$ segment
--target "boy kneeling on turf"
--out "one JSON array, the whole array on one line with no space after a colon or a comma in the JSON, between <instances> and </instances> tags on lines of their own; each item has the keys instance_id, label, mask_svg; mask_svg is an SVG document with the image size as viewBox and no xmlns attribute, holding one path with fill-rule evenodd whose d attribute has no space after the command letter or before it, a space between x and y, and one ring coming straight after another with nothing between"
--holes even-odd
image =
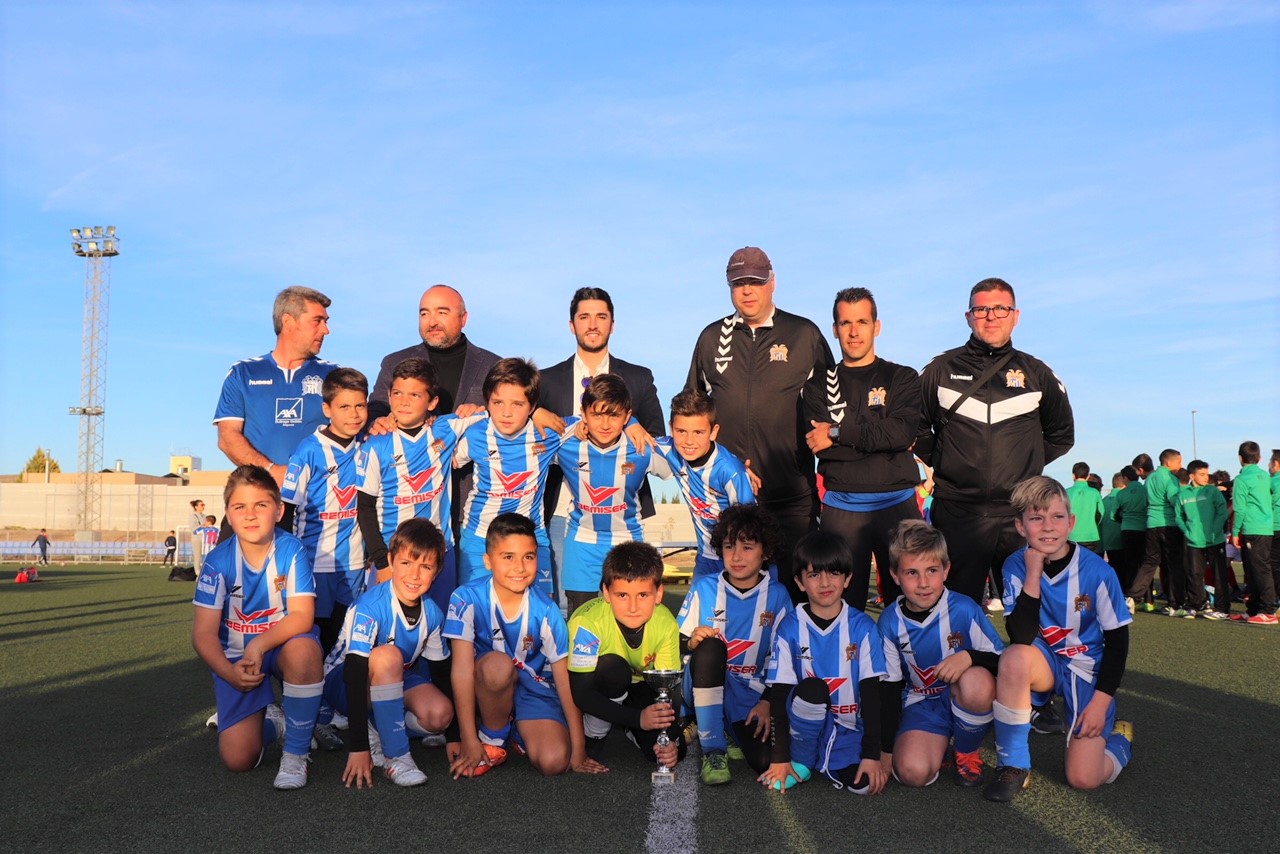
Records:
<instances>
[{"instance_id":1,"label":"boy kneeling on turf","mask_svg":"<svg viewBox=\"0 0 1280 854\"><path fill-rule=\"evenodd\" d=\"M730 733L739 749L737 758L745 758L757 776L770 765L770 690L764 683L767 660L781 619L791 610L791 599L784 585L770 578L767 567L781 545L781 531L772 516L757 504L731 506L721 512L710 539L725 568L723 572L694 580L679 613L679 626L690 654L684 685L685 704L694 707L703 755L701 778L705 784L716 785L730 782L726 740Z\"/></svg>"},{"instance_id":2,"label":"boy kneeling on turf","mask_svg":"<svg viewBox=\"0 0 1280 854\"><path fill-rule=\"evenodd\" d=\"M443 614L427 594L444 561L445 538L438 528L427 518L410 518L399 525L388 546L390 579L363 593L349 610L336 645L326 661L325 700L349 718L350 752L342 780L349 787L372 786L372 768L381 766L390 780L398 786L416 786L428 781L410 754L409 736L452 729L448 741L458 743L450 694L449 649L442 636ZM415 666L425 658L431 675L429 681Z\"/></svg>"},{"instance_id":3,"label":"boy kneeling on turf","mask_svg":"<svg viewBox=\"0 0 1280 854\"><path fill-rule=\"evenodd\" d=\"M453 778L478 776L507 761L507 740L512 739L526 753L533 767L543 775L557 775L569 769L591 773L607 770L587 757L581 715L571 697L567 667L568 631L559 607L535 585L539 573L539 545L533 520L515 513L502 513L489 522L485 536L484 575L453 591L443 634L452 641L453 662L452 681L462 743L448 747Z\"/></svg>"},{"instance_id":4,"label":"boy kneeling on turf","mask_svg":"<svg viewBox=\"0 0 1280 854\"><path fill-rule=\"evenodd\" d=\"M643 679L644 669L680 670L679 631L674 617L663 603L663 562L655 547L641 542L628 542L614 546L606 555L602 570L602 597L590 600L573 613L569 625L573 644L569 668L574 701L583 713L593 754L598 751L613 724L625 727L640 750L649 759L671 768L685 755L686 746L673 705L655 702L656 694ZM671 743L664 748L657 746L657 738L666 729Z\"/></svg>"},{"instance_id":5,"label":"boy kneeling on turf","mask_svg":"<svg viewBox=\"0 0 1280 854\"><path fill-rule=\"evenodd\" d=\"M212 672L216 698L220 756L229 771L249 771L258 765L268 744L282 737L285 747L274 785L277 789L298 789L306 784L310 745L323 690L321 651L314 621L315 581L300 540L275 528L285 509L273 475L260 466L244 465L232 471L224 491L227 521L235 534L206 555L194 596L193 647ZM273 703L272 675L283 682L283 710Z\"/></svg>"},{"instance_id":6,"label":"boy kneeling on turf","mask_svg":"<svg viewBox=\"0 0 1280 854\"><path fill-rule=\"evenodd\" d=\"M853 554L845 538L820 529L806 535L796 544L793 563L797 584L808 600L786 615L777 631L766 682L770 687L773 740L771 766L757 779L766 786L783 791L819 772L836 786L858 794L879 794L889 777L880 760L880 681L886 674L882 641L872 619L847 604L842 596L853 575Z\"/></svg>"},{"instance_id":7,"label":"boy kneeling on turf","mask_svg":"<svg viewBox=\"0 0 1280 854\"><path fill-rule=\"evenodd\" d=\"M1032 703L1043 704L1056 692L1064 697L1070 722L1065 761L1067 781L1073 788L1092 789L1115 779L1131 758L1132 727L1126 722L1116 722L1114 694L1123 676L1128 652L1130 615L1116 573L1100 557L1068 540L1074 521L1065 489L1052 478L1037 476L1020 482L1010 494L1018 532L1027 539L1027 546L1009 557L1004 565L1006 629L1011 642L1000 659L994 715L999 768L983 793L988 800L1008 802L1030 783L1029 729Z\"/></svg>"},{"instance_id":8,"label":"boy kneeling on turf","mask_svg":"<svg viewBox=\"0 0 1280 854\"><path fill-rule=\"evenodd\" d=\"M983 783L983 765L979 749L992 721L992 707L996 686L994 674L1004 645L990 619L971 598L945 588L950 566L946 542L941 532L921 520L905 520L898 525L889 548L892 578L903 594L885 609L878 622L888 674L882 684L882 765L906 786L924 787L936 780L947 750L953 739L958 784L972 788Z\"/></svg>"}]
</instances>

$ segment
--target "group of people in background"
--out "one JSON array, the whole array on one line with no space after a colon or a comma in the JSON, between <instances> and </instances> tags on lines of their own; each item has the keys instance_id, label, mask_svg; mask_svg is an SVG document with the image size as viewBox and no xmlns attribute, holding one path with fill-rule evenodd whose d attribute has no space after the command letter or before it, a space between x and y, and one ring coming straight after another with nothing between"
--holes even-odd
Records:
<instances>
[{"instance_id":1,"label":"group of people in background","mask_svg":"<svg viewBox=\"0 0 1280 854\"><path fill-rule=\"evenodd\" d=\"M226 488L227 523L197 582L194 646L214 674L220 753L232 770L254 768L272 738L285 742L277 788L304 786L311 745L350 751L343 782L371 786L375 766L400 786L426 782L410 751L409 734L446 748L453 777L481 777L519 751L542 773L600 772L604 736L617 725L659 766L674 765L695 736L703 747L701 778L708 786L729 782L729 758L742 757L761 784L783 791L817 775L856 794L879 793L891 774L906 785L929 785L952 754L959 782L1006 802L1030 783L1029 731L1068 733L1067 781L1086 789L1114 780L1129 760L1133 729L1115 718L1114 694L1124 673L1131 611L1118 573L1067 537L1077 519L1068 492L1041 472L1074 445L1074 420L1065 386L1046 364L1011 345L1020 314L1012 285L998 278L974 284L964 314L971 336L918 372L876 354L881 322L873 293L861 287L841 290L832 302L836 358L817 324L774 305L775 273L765 252L748 246L733 253L725 270L734 312L705 326L694 345L687 382L664 418L650 371L609 352L615 306L606 290L582 287L569 302L574 354L542 372L526 359L502 358L466 339L467 305L451 286L430 287L418 303L420 342L386 356L371 389L365 374L318 359L329 325L329 298L309 288L288 288L275 299L275 349L231 367L215 415L220 447L237 466ZM643 539L639 519L653 511L647 475L674 479L699 539L694 581L677 620L662 604L662 559ZM657 701L647 672L684 670L676 698L692 716ZM990 579L1006 612L1007 646L984 612ZM885 607L878 624L865 614L873 563L880 571ZM918 460L930 467L932 526L922 521ZM977 748L994 726L1000 765L988 775ZM283 701L275 706L271 676L283 682ZM1069 723L1054 708L1053 695L1065 697Z\"/></svg>"},{"instance_id":2,"label":"group of people in background","mask_svg":"<svg viewBox=\"0 0 1280 854\"><path fill-rule=\"evenodd\" d=\"M1068 489L1076 522L1071 539L1105 558L1114 566L1131 601L1130 610L1156 611L1154 581L1158 578L1164 615L1189 619L1234 620L1251 625L1276 625L1276 592L1280 582L1280 551L1272 545L1280 527L1280 449L1273 449L1264 469L1259 443L1245 440L1238 448L1240 471L1234 481L1226 470L1212 471L1208 462L1197 459L1183 465L1183 455L1175 449L1164 449L1156 466L1148 454L1139 454L1111 478L1111 490L1102 497L1102 480L1084 462L1073 465L1073 485ZM1237 581L1231 564L1238 558L1243 564L1245 586ZM1246 612L1231 614L1232 601L1244 601Z\"/></svg>"}]
</instances>

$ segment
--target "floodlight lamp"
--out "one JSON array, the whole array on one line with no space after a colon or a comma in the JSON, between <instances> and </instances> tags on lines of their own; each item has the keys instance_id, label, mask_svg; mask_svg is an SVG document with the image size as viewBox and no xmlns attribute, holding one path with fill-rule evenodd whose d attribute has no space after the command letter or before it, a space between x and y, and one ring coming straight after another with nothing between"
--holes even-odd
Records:
<instances>
[{"instance_id":1,"label":"floodlight lamp","mask_svg":"<svg viewBox=\"0 0 1280 854\"><path fill-rule=\"evenodd\" d=\"M71 228L71 235L74 241L78 241L81 237L81 233L79 228Z\"/></svg>"},{"instance_id":2,"label":"floodlight lamp","mask_svg":"<svg viewBox=\"0 0 1280 854\"><path fill-rule=\"evenodd\" d=\"M116 250L115 247L115 239L106 239L103 244L104 252L108 254L114 254Z\"/></svg>"},{"instance_id":3,"label":"floodlight lamp","mask_svg":"<svg viewBox=\"0 0 1280 854\"><path fill-rule=\"evenodd\" d=\"M98 250L98 245L96 241L89 241L87 245L88 251L91 253L96 253Z\"/></svg>"},{"instance_id":4,"label":"floodlight lamp","mask_svg":"<svg viewBox=\"0 0 1280 854\"><path fill-rule=\"evenodd\" d=\"M99 226L95 226L93 229L94 237L103 237L103 227Z\"/></svg>"},{"instance_id":5,"label":"floodlight lamp","mask_svg":"<svg viewBox=\"0 0 1280 854\"><path fill-rule=\"evenodd\" d=\"M73 252L78 255L82 255L83 251L81 243L77 241L73 241Z\"/></svg>"},{"instance_id":6,"label":"floodlight lamp","mask_svg":"<svg viewBox=\"0 0 1280 854\"><path fill-rule=\"evenodd\" d=\"M82 236L86 239L92 236L92 227L83 227L81 230Z\"/></svg>"},{"instance_id":7,"label":"floodlight lamp","mask_svg":"<svg viewBox=\"0 0 1280 854\"><path fill-rule=\"evenodd\" d=\"M114 237L116 234L116 227L112 225L108 225L106 229L106 235L109 237Z\"/></svg>"}]
</instances>

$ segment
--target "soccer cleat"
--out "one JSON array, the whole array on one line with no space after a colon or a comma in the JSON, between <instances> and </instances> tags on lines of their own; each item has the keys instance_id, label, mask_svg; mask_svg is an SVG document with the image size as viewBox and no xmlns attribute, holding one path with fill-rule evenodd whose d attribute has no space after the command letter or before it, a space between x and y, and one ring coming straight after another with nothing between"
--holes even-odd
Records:
<instances>
[{"instance_id":1,"label":"soccer cleat","mask_svg":"<svg viewBox=\"0 0 1280 854\"><path fill-rule=\"evenodd\" d=\"M373 724L371 722L368 726L369 753L374 767L385 767L386 759L382 746L381 738Z\"/></svg>"},{"instance_id":2,"label":"soccer cleat","mask_svg":"<svg viewBox=\"0 0 1280 854\"><path fill-rule=\"evenodd\" d=\"M690 746L698 741L698 733L697 722L695 718L690 718L683 727L682 732L685 744Z\"/></svg>"},{"instance_id":3,"label":"soccer cleat","mask_svg":"<svg viewBox=\"0 0 1280 854\"><path fill-rule=\"evenodd\" d=\"M1194 616L1203 619L1218 619L1212 615L1217 614L1211 606L1207 605L1194 613Z\"/></svg>"},{"instance_id":4,"label":"soccer cleat","mask_svg":"<svg viewBox=\"0 0 1280 854\"><path fill-rule=\"evenodd\" d=\"M1140 606L1140 610L1147 613L1154 613L1157 609L1154 603L1149 602L1145 602Z\"/></svg>"},{"instance_id":5,"label":"soccer cleat","mask_svg":"<svg viewBox=\"0 0 1280 854\"><path fill-rule=\"evenodd\" d=\"M954 753L957 783L962 786L968 788L980 786L984 781L984 766L979 750L966 753L958 752Z\"/></svg>"},{"instance_id":6,"label":"soccer cleat","mask_svg":"<svg viewBox=\"0 0 1280 854\"><path fill-rule=\"evenodd\" d=\"M1200 613L1201 618L1216 621L1230 620L1230 616L1228 613L1211 610Z\"/></svg>"},{"instance_id":7,"label":"soccer cleat","mask_svg":"<svg viewBox=\"0 0 1280 854\"><path fill-rule=\"evenodd\" d=\"M419 769L410 753L404 755L385 759L384 770L387 777L397 786L408 787L421 785L427 782L427 775Z\"/></svg>"},{"instance_id":8,"label":"soccer cleat","mask_svg":"<svg viewBox=\"0 0 1280 854\"><path fill-rule=\"evenodd\" d=\"M1008 766L1001 766L996 769L995 779L986 786L983 793L984 798L991 801L1004 803L1012 800L1023 790L1029 787L1031 778L1029 769L1025 769Z\"/></svg>"},{"instance_id":9,"label":"soccer cleat","mask_svg":"<svg viewBox=\"0 0 1280 854\"><path fill-rule=\"evenodd\" d=\"M1185 619L1190 619L1195 620L1197 613L1194 609L1178 609L1177 615Z\"/></svg>"},{"instance_id":10,"label":"soccer cleat","mask_svg":"<svg viewBox=\"0 0 1280 854\"><path fill-rule=\"evenodd\" d=\"M1039 734L1064 734L1066 730L1066 725L1062 718L1056 713L1052 698L1042 706L1032 708L1031 722L1032 730Z\"/></svg>"},{"instance_id":11,"label":"soccer cleat","mask_svg":"<svg viewBox=\"0 0 1280 854\"><path fill-rule=\"evenodd\" d=\"M727 747L726 754L729 759L735 761L745 761L745 755L741 747L733 741L729 733L726 733L725 739Z\"/></svg>"},{"instance_id":12,"label":"soccer cleat","mask_svg":"<svg viewBox=\"0 0 1280 854\"><path fill-rule=\"evenodd\" d=\"M721 785L729 783L731 778L727 757L724 753L714 752L704 756L701 763L700 779L706 785Z\"/></svg>"},{"instance_id":13,"label":"soccer cleat","mask_svg":"<svg viewBox=\"0 0 1280 854\"><path fill-rule=\"evenodd\" d=\"M312 746L327 751L336 751L341 749L345 746L335 727L331 724L317 724L313 732Z\"/></svg>"},{"instance_id":14,"label":"soccer cleat","mask_svg":"<svg viewBox=\"0 0 1280 854\"><path fill-rule=\"evenodd\" d=\"M217 729L219 721L217 711L206 720L206 727L210 728Z\"/></svg>"},{"instance_id":15,"label":"soccer cleat","mask_svg":"<svg viewBox=\"0 0 1280 854\"><path fill-rule=\"evenodd\" d=\"M1132 722L1121 720L1116 720L1112 732L1126 739L1132 745L1134 738L1134 728Z\"/></svg>"},{"instance_id":16,"label":"soccer cleat","mask_svg":"<svg viewBox=\"0 0 1280 854\"><path fill-rule=\"evenodd\" d=\"M335 710L330 724L337 730L347 730L349 723L347 716Z\"/></svg>"},{"instance_id":17,"label":"soccer cleat","mask_svg":"<svg viewBox=\"0 0 1280 854\"><path fill-rule=\"evenodd\" d=\"M1162 609L1160 613L1165 616L1174 617L1179 616L1178 609L1176 609L1171 606L1167 606Z\"/></svg>"},{"instance_id":18,"label":"soccer cleat","mask_svg":"<svg viewBox=\"0 0 1280 854\"><path fill-rule=\"evenodd\" d=\"M507 751L503 748L486 743L482 743L482 747L485 753L485 757L473 770L471 776L476 777L484 775L490 770L504 763L507 759Z\"/></svg>"},{"instance_id":19,"label":"soccer cleat","mask_svg":"<svg viewBox=\"0 0 1280 854\"><path fill-rule=\"evenodd\" d=\"M1228 616L1231 621L1243 623L1249 619L1249 615L1245 613L1235 613Z\"/></svg>"},{"instance_id":20,"label":"soccer cleat","mask_svg":"<svg viewBox=\"0 0 1280 854\"><path fill-rule=\"evenodd\" d=\"M1250 625L1276 625L1278 621L1276 614L1267 614L1259 613L1245 619L1245 624Z\"/></svg>"},{"instance_id":21,"label":"soccer cleat","mask_svg":"<svg viewBox=\"0 0 1280 854\"><path fill-rule=\"evenodd\" d=\"M309 757L285 752L282 757L279 769L273 784L275 789L282 790L288 790L299 789L305 786L307 782Z\"/></svg>"},{"instance_id":22,"label":"soccer cleat","mask_svg":"<svg viewBox=\"0 0 1280 854\"><path fill-rule=\"evenodd\" d=\"M444 748L447 743L446 735L442 732L429 732L420 740L423 747L435 749Z\"/></svg>"}]
</instances>

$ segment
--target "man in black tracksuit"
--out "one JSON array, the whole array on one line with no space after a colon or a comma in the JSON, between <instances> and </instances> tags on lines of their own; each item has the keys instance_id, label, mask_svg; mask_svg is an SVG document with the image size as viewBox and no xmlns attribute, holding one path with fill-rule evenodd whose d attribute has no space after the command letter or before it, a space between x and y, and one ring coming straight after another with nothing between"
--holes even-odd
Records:
<instances>
[{"instance_id":1,"label":"man in black tracksuit","mask_svg":"<svg viewBox=\"0 0 1280 854\"><path fill-rule=\"evenodd\" d=\"M966 318L973 334L965 345L937 356L922 372L923 422L914 452L932 469L935 487L931 518L947 539L952 565L948 586L983 604L987 573L994 573L998 596L1002 595L1000 572L1004 560L1026 542L1015 530L1009 495L1019 481L1043 473L1044 465L1066 453L1074 443L1074 419L1065 388L1045 363L1012 347L1011 336L1019 316L1012 287L1001 279L981 281L972 289ZM992 365L1009 357L1000 368L951 413L952 407Z\"/></svg>"},{"instance_id":2,"label":"man in black tracksuit","mask_svg":"<svg viewBox=\"0 0 1280 854\"><path fill-rule=\"evenodd\" d=\"M878 358L874 344L881 327L874 297L866 288L849 288L837 293L833 307L833 332L841 351L841 361L825 373L811 379L804 396L806 415L813 428L806 437L809 448L817 454L825 488L821 512L821 528L837 533L848 541L854 554L854 576L845 591L845 600L853 607L865 611L873 553L882 584L885 604L894 601L900 592L890 573L889 545L898 524L905 519L921 519L915 488L920 481L919 470L911 450L919 429L922 405L919 376L914 369Z\"/></svg>"},{"instance_id":3,"label":"man in black tracksuit","mask_svg":"<svg viewBox=\"0 0 1280 854\"><path fill-rule=\"evenodd\" d=\"M814 374L824 374L833 362L831 352L819 328L808 319L777 309L772 302L775 284L771 262L762 250L748 246L732 254L726 272L736 313L707 326L697 340L685 389L705 390L715 403L720 427L717 441L745 461L762 481L756 499L776 517L784 533L784 544L777 558L779 577L786 580L794 597L798 595L790 567L791 552L795 542L815 525L818 511L814 458L804 438L810 427L803 414L802 395L806 383Z\"/></svg>"}]
</instances>

